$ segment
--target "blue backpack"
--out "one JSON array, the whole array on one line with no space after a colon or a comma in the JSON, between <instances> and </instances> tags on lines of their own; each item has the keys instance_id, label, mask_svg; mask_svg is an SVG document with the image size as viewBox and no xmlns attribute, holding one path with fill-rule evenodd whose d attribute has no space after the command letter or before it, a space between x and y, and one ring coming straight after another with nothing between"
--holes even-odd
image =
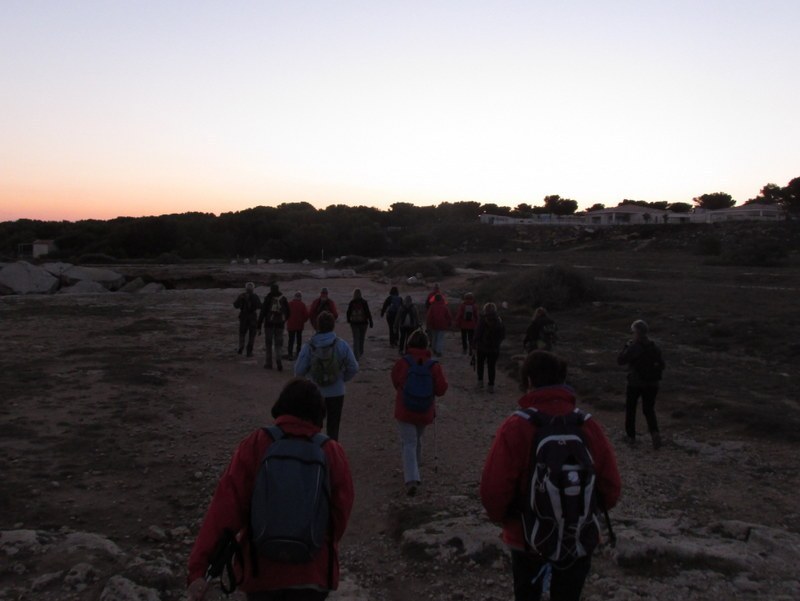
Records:
<instances>
[{"instance_id":1,"label":"blue backpack","mask_svg":"<svg viewBox=\"0 0 800 601\"><path fill-rule=\"evenodd\" d=\"M311 561L324 542L329 526L330 500L330 485L327 461L323 446L329 439L325 434L317 433L310 439L303 437L287 437L277 425L265 429L273 439L262 460L257 476L251 502L251 527L253 544L259 553L275 561L291 563L302 563Z\"/></svg>"},{"instance_id":2,"label":"blue backpack","mask_svg":"<svg viewBox=\"0 0 800 601\"><path fill-rule=\"evenodd\" d=\"M403 402L405 407L410 411L418 413L424 413L428 411L432 405L434 400L434 388L432 372L432 367L437 361L430 359L420 364L410 355L405 355L404 360L408 363L409 367L403 390Z\"/></svg>"}]
</instances>

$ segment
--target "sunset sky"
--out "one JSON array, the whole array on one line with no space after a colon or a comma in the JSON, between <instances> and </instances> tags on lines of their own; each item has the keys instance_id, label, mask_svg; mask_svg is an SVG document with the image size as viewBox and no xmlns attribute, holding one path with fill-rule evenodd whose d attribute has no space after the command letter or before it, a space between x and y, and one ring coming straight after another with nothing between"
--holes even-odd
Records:
<instances>
[{"instance_id":1,"label":"sunset sky","mask_svg":"<svg viewBox=\"0 0 800 601\"><path fill-rule=\"evenodd\" d=\"M783 186L800 174L800 2L794 0L471 1L307 0L218 1L122 0L87 1L0 0L0 220L106 218L196 211L218 213L303 200L319 207L341 203L386 208L398 201L424 205L463 201L508 205L539 204L550 193L577 200L582 209L598 202L612 207L623 199L686 201L705 193L728 192L741 204L769 182Z\"/></svg>"}]
</instances>

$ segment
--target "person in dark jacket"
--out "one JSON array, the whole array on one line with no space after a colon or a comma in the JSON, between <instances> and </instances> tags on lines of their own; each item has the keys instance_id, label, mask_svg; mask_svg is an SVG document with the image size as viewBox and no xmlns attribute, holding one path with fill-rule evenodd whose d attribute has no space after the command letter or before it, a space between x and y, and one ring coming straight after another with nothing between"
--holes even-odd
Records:
<instances>
[{"instance_id":1,"label":"person in dark jacket","mask_svg":"<svg viewBox=\"0 0 800 601\"><path fill-rule=\"evenodd\" d=\"M380 313L381 318L385 316L389 332L389 338L390 346L395 347L398 342L398 330L394 327L397 314L403 303L396 286L392 286L389 294L384 301Z\"/></svg>"},{"instance_id":2,"label":"person in dark jacket","mask_svg":"<svg viewBox=\"0 0 800 601\"><path fill-rule=\"evenodd\" d=\"M353 292L353 297L348 305L346 313L346 318L351 327L353 338L353 345L352 349L357 360L360 359L364 352L364 344L366 335L367 327L372 328L374 325L373 320L368 303L363 297L360 289L356 288Z\"/></svg>"},{"instance_id":3,"label":"person in dark jacket","mask_svg":"<svg viewBox=\"0 0 800 601\"><path fill-rule=\"evenodd\" d=\"M631 326L633 338L629 340L619 354L617 359L618 365L628 365L626 393L626 412L625 421L626 441L630 444L634 444L636 439L636 415L638 399L642 398L642 411L645 417L654 449L659 449L662 443L654 407L662 372L665 366L661 351L658 345L648 337L648 324L642 320L635 320Z\"/></svg>"},{"instance_id":4,"label":"person in dark jacket","mask_svg":"<svg viewBox=\"0 0 800 601\"><path fill-rule=\"evenodd\" d=\"M265 298L258 321L258 330L264 325L265 345L266 355L264 369L272 369L273 352L275 354L277 371L283 371L281 356L283 345L284 324L291 314L288 302L280 290L277 283L272 283L270 287L270 291Z\"/></svg>"},{"instance_id":5,"label":"person in dark jacket","mask_svg":"<svg viewBox=\"0 0 800 601\"><path fill-rule=\"evenodd\" d=\"M485 304L478 320L473 341L477 357L477 370L478 388L483 388L484 374L484 364L487 368L488 382L487 391L493 394L496 374L496 364L499 357L500 347L505 335L505 327L497 312L497 308L494 303L490 302Z\"/></svg>"},{"instance_id":6,"label":"person in dark jacket","mask_svg":"<svg viewBox=\"0 0 800 601\"><path fill-rule=\"evenodd\" d=\"M478 319L479 307L475 301L473 293L468 292L463 296L463 301L459 307L455 318L456 326L460 329L461 333L462 351L464 355L473 351L474 338L474 334Z\"/></svg>"},{"instance_id":7,"label":"person in dark jacket","mask_svg":"<svg viewBox=\"0 0 800 601\"><path fill-rule=\"evenodd\" d=\"M557 338L557 326L544 307L538 307L534 313L533 318L526 331L525 337L523 341L523 348L528 352L539 349L550 351L553 349Z\"/></svg>"},{"instance_id":8,"label":"person in dark jacket","mask_svg":"<svg viewBox=\"0 0 800 601\"><path fill-rule=\"evenodd\" d=\"M539 601L542 595L543 581L542 575L547 563L542 557L534 554L526 544L523 532L520 508L525 501L533 468L532 461L536 427L527 419L515 413L506 419L498 429L484 465L480 485L480 498L490 520L502 525L502 540L510 548L515 601ZM519 409L534 408L547 415L564 415L576 409L575 391L566 384L567 363L552 353L540 350L529 353L521 370L522 382L527 391L518 402ZM587 447L593 458L599 507L606 510L611 509L619 499L621 484L614 451L600 424L593 417L583 422L582 433ZM568 565L551 564L550 601L577 601L590 568L591 558L590 553Z\"/></svg>"},{"instance_id":9,"label":"person in dark jacket","mask_svg":"<svg viewBox=\"0 0 800 601\"><path fill-rule=\"evenodd\" d=\"M195 601L203 599L210 585L204 576L217 543L226 529L235 532L243 550L244 566L237 569L242 580L240 587L250 601L321 601L327 598L329 591L337 589L339 581L339 543L347 527L354 500L353 482L346 454L337 441L329 440L323 447L329 470L330 492L330 527L326 540L309 563L286 563L270 560L251 551L249 544L250 505L257 473L272 439L265 429L259 428L240 442L227 468L221 477L205 515L188 561L188 600ZM310 438L320 431L325 414L325 407L321 394L313 382L298 378L288 382L271 410L276 425L289 435ZM254 558L257 563L257 569L251 564Z\"/></svg>"},{"instance_id":10,"label":"person in dark jacket","mask_svg":"<svg viewBox=\"0 0 800 601\"><path fill-rule=\"evenodd\" d=\"M409 496L414 496L421 482L419 466L422 450L422 438L425 428L435 420L435 399L426 411L415 412L406 407L404 400L404 388L410 367L409 360L421 365L431 359L427 337L423 331L417 330L410 335L407 345L407 354L396 361L391 372L391 379L395 392L395 408L394 415L398 423L401 438L403 467L406 491ZM448 383L441 366L437 361L430 366L430 372L433 382L433 397L442 397L448 389Z\"/></svg>"},{"instance_id":11,"label":"person in dark jacket","mask_svg":"<svg viewBox=\"0 0 800 601\"><path fill-rule=\"evenodd\" d=\"M405 355L407 340L412 332L419 328L420 324L419 314L411 296L407 295L404 299L401 308L399 309L393 326L397 333L398 339L398 351L400 355Z\"/></svg>"},{"instance_id":12,"label":"person in dark jacket","mask_svg":"<svg viewBox=\"0 0 800 601\"><path fill-rule=\"evenodd\" d=\"M245 335L247 335L247 356L251 357L253 353L254 342L258 328L258 312L261 306L260 300L254 290L255 286L253 282L247 282L244 292L239 295L232 305L239 310L239 323L238 354L242 354L245 344Z\"/></svg>"}]
</instances>

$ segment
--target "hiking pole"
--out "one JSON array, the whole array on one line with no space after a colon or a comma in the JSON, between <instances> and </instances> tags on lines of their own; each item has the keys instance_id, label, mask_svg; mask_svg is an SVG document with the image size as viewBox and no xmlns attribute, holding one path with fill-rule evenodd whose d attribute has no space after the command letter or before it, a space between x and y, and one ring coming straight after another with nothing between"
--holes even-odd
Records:
<instances>
[{"instance_id":1,"label":"hiking pole","mask_svg":"<svg viewBox=\"0 0 800 601\"><path fill-rule=\"evenodd\" d=\"M438 458L437 437L437 429L436 424L437 420L434 416L433 426L434 432L434 473L438 473Z\"/></svg>"},{"instance_id":2,"label":"hiking pole","mask_svg":"<svg viewBox=\"0 0 800 601\"><path fill-rule=\"evenodd\" d=\"M614 548L616 545L617 539L615 534L612 529L610 517L607 509L604 508L604 514L607 527L608 531L609 543L608 543L611 548Z\"/></svg>"}]
</instances>

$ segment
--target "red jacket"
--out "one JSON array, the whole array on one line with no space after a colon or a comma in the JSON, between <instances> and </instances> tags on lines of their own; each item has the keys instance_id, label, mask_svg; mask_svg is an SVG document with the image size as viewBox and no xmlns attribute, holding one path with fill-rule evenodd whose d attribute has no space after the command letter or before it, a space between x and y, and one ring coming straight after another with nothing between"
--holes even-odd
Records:
<instances>
[{"instance_id":1,"label":"red jacket","mask_svg":"<svg viewBox=\"0 0 800 601\"><path fill-rule=\"evenodd\" d=\"M478 305L473 301L466 301L461 303L456 314L455 321L458 328L468 330L475 329L478 319L480 311ZM470 306L472 310L472 320L465 320L465 314L467 306Z\"/></svg>"},{"instance_id":2,"label":"red jacket","mask_svg":"<svg viewBox=\"0 0 800 601\"><path fill-rule=\"evenodd\" d=\"M309 320L309 312L304 302L299 299L294 299L289 302L290 314L286 324L287 331L303 331L305 322Z\"/></svg>"},{"instance_id":3,"label":"red jacket","mask_svg":"<svg viewBox=\"0 0 800 601\"><path fill-rule=\"evenodd\" d=\"M334 301L328 296L320 296L313 300L309 308L309 319L312 326L317 331L317 319L320 313L324 310L329 312L333 315L334 320L338 319L338 309Z\"/></svg>"},{"instance_id":4,"label":"red jacket","mask_svg":"<svg viewBox=\"0 0 800 601\"><path fill-rule=\"evenodd\" d=\"M398 421L418 425L427 425L433 422L435 415L435 401L428 411L424 413L415 412L408 410L403 402L403 389L408 374L409 364L403 357L396 361L391 373L391 381L396 391L394 416ZM443 396L449 387L440 363L436 362L431 368L434 387L434 395L438 397ZM419 363L423 362L431 358L431 352L427 349L410 348L407 353Z\"/></svg>"},{"instance_id":5,"label":"red jacket","mask_svg":"<svg viewBox=\"0 0 800 601\"><path fill-rule=\"evenodd\" d=\"M525 550L525 543L518 506L520 499L525 497L532 472L531 453L536 428L527 419L512 414L499 426L483 469L480 486L481 500L490 520L503 526L502 539L512 549ZM584 423L583 430L587 446L594 460L598 500L602 507L609 509L616 504L620 496L621 482L613 449L600 424L593 418ZM518 403L522 409L532 407L550 415L563 415L575 409L575 392L567 386L549 386L533 390L521 398Z\"/></svg>"},{"instance_id":6,"label":"red jacket","mask_svg":"<svg viewBox=\"0 0 800 601\"><path fill-rule=\"evenodd\" d=\"M452 318L448 307L444 301L434 301L427 310L426 319L426 326L432 330L446 330L450 328L452 323Z\"/></svg>"},{"instance_id":7,"label":"red jacket","mask_svg":"<svg viewBox=\"0 0 800 601\"><path fill-rule=\"evenodd\" d=\"M274 562L259 556L258 565L258 577L253 576L248 538L250 502L258 468L272 439L262 428L248 436L239 444L228 467L221 477L207 511L190 556L188 566L188 583L204 575L212 552L224 529L228 528L238 533L244 552L244 581L240 587L243 592L257 592L294 587L328 589L329 545L327 540L312 562L305 564L291 564ZM332 534L334 541L333 589L337 589L339 576L338 544L346 528L354 500L353 484L347 458L341 446L333 439L323 446L328 462L330 475ZM321 429L311 423L285 414L276 420L276 424L292 435L312 436Z\"/></svg>"}]
</instances>

